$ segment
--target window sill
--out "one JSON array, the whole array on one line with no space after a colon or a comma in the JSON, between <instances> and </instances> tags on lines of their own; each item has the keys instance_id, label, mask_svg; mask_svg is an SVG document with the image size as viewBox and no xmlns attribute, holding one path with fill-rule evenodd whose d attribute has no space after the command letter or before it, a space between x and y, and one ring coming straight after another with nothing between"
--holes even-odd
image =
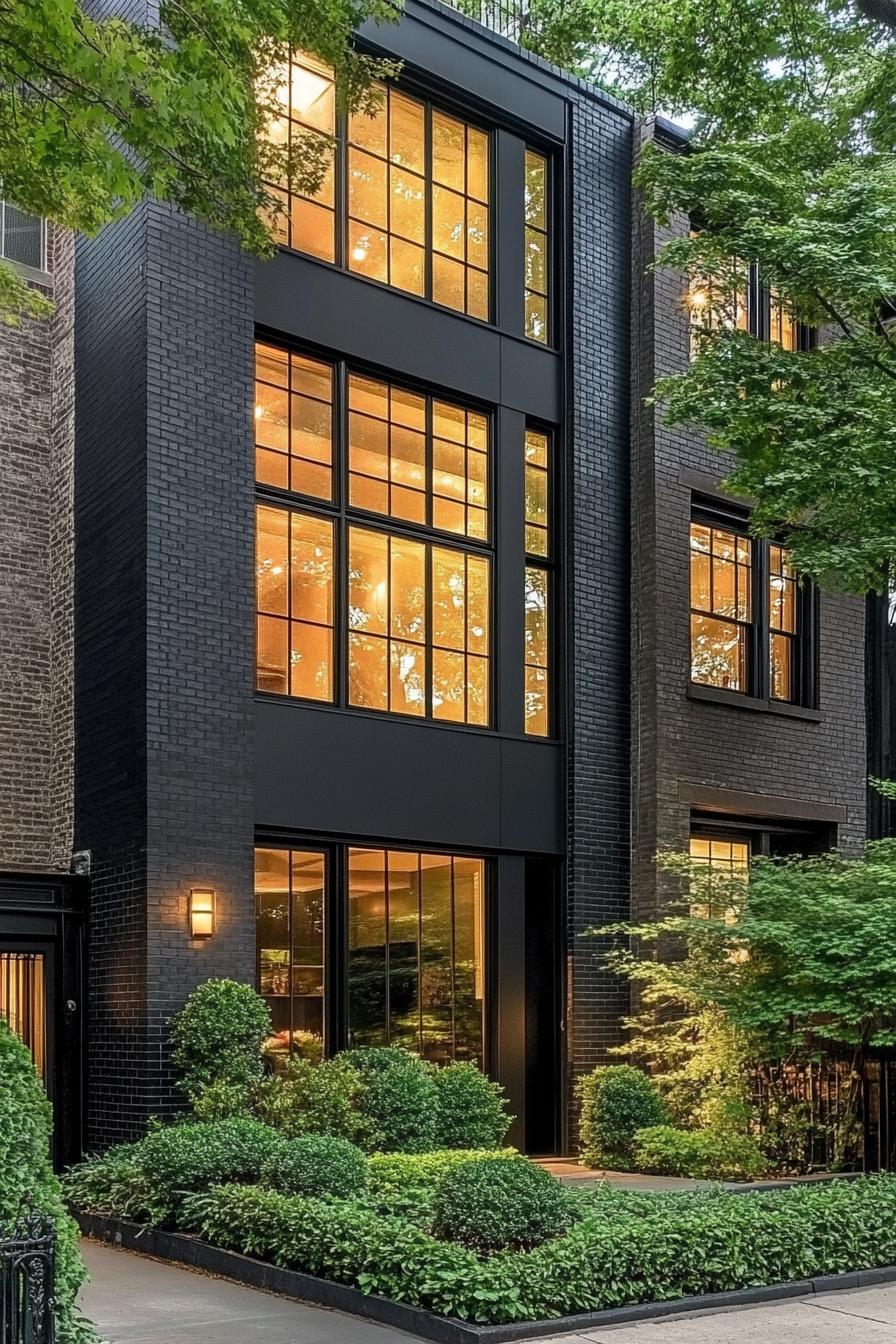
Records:
<instances>
[{"instance_id":1,"label":"window sill","mask_svg":"<svg viewBox=\"0 0 896 1344\"><path fill-rule=\"evenodd\" d=\"M1 260L24 279L48 289L54 289L54 278L52 274L44 269L37 268L4 256Z\"/></svg>"},{"instance_id":2,"label":"window sill","mask_svg":"<svg viewBox=\"0 0 896 1344\"><path fill-rule=\"evenodd\" d=\"M745 710L801 720L816 723L822 722L823 718L821 711L781 701L767 700L724 689L697 683L689 683L687 693L689 699Z\"/></svg>"}]
</instances>

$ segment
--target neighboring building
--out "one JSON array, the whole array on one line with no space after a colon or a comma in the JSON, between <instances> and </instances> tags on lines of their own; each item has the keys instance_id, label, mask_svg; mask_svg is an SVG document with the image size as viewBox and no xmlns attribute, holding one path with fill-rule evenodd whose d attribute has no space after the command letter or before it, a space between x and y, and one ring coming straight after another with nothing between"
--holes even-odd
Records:
<instances>
[{"instance_id":1,"label":"neighboring building","mask_svg":"<svg viewBox=\"0 0 896 1344\"><path fill-rule=\"evenodd\" d=\"M79 982L46 977L49 1083L69 1101L65 1138L94 1147L130 1137L180 1104L168 1058L168 1022L194 984L222 974L257 983L273 1009L272 1049L314 1055L353 1043L403 1042L434 1060L476 1059L507 1087L517 1140L533 1152L564 1151L574 1130L573 1081L621 1041L628 989L603 971L587 929L658 904L655 850L688 846L714 860L856 842L865 832L864 604L797 593L781 550L746 540L744 506L720 493L724 464L695 437L668 430L642 402L656 375L685 365L690 349L686 297L672 274L647 270L662 236L630 201L633 140L653 136L621 106L433 0L408 0L399 25L363 30L361 41L406 62L377 119L344 123L327 70L297 53L285 78L281 137L305 125L335 136L334 168L316 199L288 199L279 255L266 265L176 212L148 203L77 250L75 471L72 477L70 251L51 264L60 310L51 325L0 334L0 376L30 390L28 408L4 420L0 484L20 467L21 555L0 571L0 595L19 631L0 691L0 778L17 771L0 806L8 867L20 922L32 888L46 890L45 944L64 927L71 975L78 924L79 883L61 875L88 862L90 919L85 1131L77 1133L78 1095ZM768 339L774 314L756 279L750 322ZM21 945L0 906L0 960ZM33 439L33 457L15 458L22 424Z\"/></svg>"}]
</instances>

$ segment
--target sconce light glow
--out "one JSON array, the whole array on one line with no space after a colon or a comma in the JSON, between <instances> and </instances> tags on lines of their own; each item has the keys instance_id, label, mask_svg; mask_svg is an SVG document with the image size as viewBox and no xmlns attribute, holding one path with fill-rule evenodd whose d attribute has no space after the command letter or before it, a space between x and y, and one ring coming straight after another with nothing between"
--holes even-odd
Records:
<instances>
[{"instance_id":1,"label":"sconce light glow","mask_svg":"<svg viewBox=\"0 0 896 1344\"><path fill-rule=\"evenodd\" d=\"M192 888L190 892L189 910L190 936L195 939L211 937L215 933L216 911L216 898L214 889Z\"/></svg>"}]
</instances>

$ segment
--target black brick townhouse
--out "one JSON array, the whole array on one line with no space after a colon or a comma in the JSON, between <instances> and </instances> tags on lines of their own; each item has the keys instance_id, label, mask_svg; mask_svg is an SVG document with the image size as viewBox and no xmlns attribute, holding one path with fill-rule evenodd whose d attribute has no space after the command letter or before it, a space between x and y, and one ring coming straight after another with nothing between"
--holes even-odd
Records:
<instances>
[{"instance_id":1,"label":"black brick townhouse","mask_svg":"<svg viewBox=\"0 0 896 1344\"><path fill-rule=\"evenodd\" d=\"M585 929L656 904L655 850L688 846L712 863L857 841L865 829L865 607L855 600L820 598L793 583L784 549L748 539L746 506L720 492L724 465L696 439L667 429L642 404L655 376L688 360L688 294L672 274L647 270L661 237L631 198L632 157L644 136L625 108L434 0L408 0L400 24L361 30L358 42L404 61L375 118L345 118L327 69L299 51L282 71L282 114L269 133L282 139L309 127L333 137L332 167L315 198L286 198L278 256L264 265L172 210L148 203L90 243L59 239L32 274L61 300L51 325L1 333L0 640L0 1010L32 1044L59 1108L60 1152L122 1140L178 1105L167 1057L167 1023L194 984L218 974L255 982L272 1007L271 1051L316 1057L351 1043L401 1042L433 1060L476 1059L508 1088L518 1141L534 1152L564 1151L574 1128L571 1082L619 1042L628 993L603 972ZM774 304L756 276L747 276L757 339L773 339ZM889 685L877 677L874 716L880 718Z\"/></svg>"}]
</instances>

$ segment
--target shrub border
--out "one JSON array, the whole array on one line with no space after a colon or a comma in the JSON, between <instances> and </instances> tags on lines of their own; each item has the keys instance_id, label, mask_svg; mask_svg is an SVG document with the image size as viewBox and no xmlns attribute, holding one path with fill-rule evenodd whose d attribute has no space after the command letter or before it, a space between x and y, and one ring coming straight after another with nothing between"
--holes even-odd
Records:
<instances>
[{"instance_id":1,"label":"shrub border","mask_svg":"<svg viewBox=\"0 0 896 1344\"><path fill-rule=\"evenodd\" d=\"M82 1213L76 1217L85 1237L169 1262L184 1265L217 1277L304 1303L363 1317L410 1333L436 1344L497 1344L690 1313L697 1313L896 1282L896 1265L771 1285L634 1305L542 1321L495 1325L478 1325L443 1316L238 1253L219 1248L190 1235L159 1230L127 1220Z\"/></svg>"}]
</instances>

